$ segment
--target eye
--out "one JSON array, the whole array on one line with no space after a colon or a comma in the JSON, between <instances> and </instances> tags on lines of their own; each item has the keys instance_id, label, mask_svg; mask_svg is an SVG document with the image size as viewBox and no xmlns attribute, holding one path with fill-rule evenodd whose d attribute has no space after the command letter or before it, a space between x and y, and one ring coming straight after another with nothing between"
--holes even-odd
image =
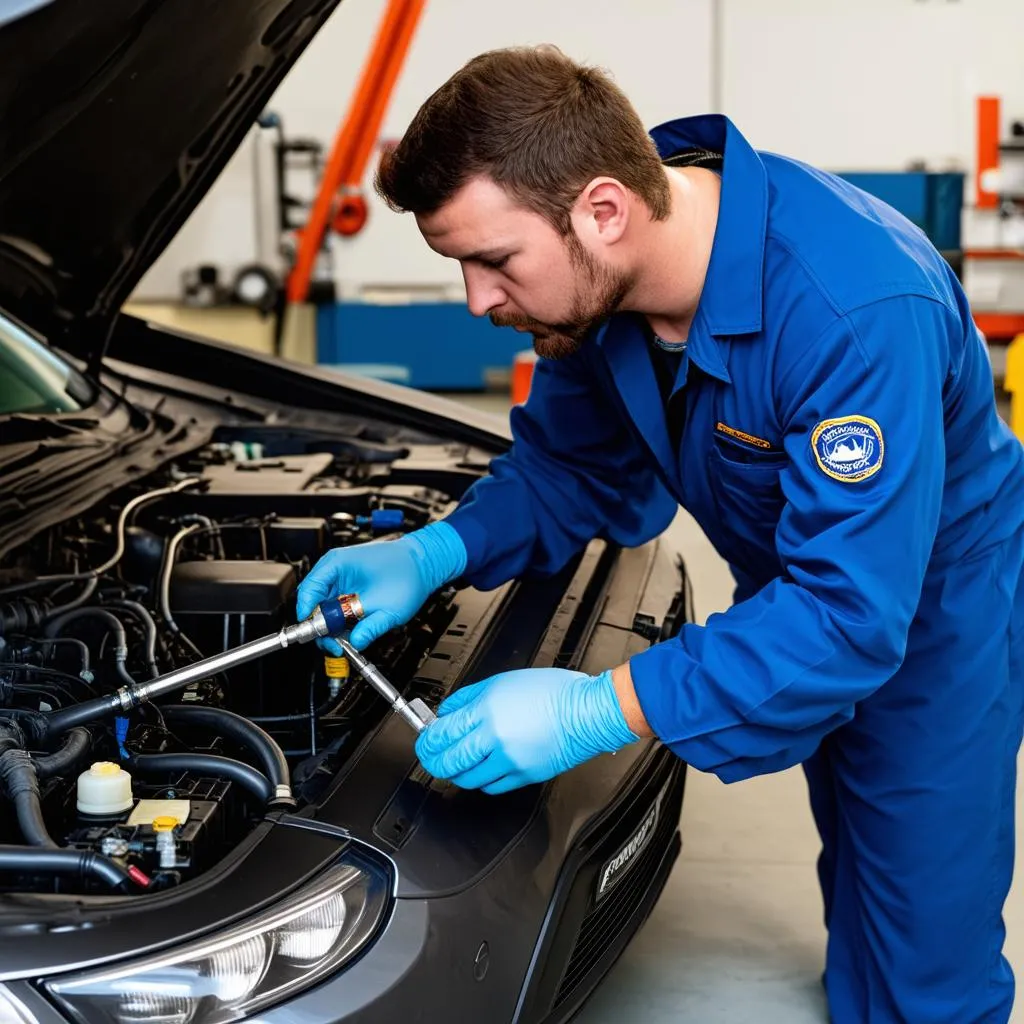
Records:
<instances>
[{"instance_id":1,"label":"eye","mask_svg":"<svg viewBox=\"0 0 1024 1024\"><path fill-rule=\"evenodd\" d=\"M484 265L495 270L501 270L506 266L510 258L511 257L507 255L496 259L483 260Z\"/></svg>"}]
</instances>

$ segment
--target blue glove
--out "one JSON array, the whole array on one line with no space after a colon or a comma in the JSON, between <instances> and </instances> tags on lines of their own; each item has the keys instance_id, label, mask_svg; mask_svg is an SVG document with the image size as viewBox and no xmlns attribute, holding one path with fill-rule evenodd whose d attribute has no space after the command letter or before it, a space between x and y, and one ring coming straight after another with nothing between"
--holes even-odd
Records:
<instances>
[{"instance_id":1,"label":"blue glove","mask_svg":"<svg viewBox=\"0 0 1024 1024\"><path fill-rule=\"evenodd\" d=\"M627 726L609 671L595 677L566 669L546 668L509 671L456 691L438 709L439 719L421 732L415 747L424 769L435 777L449 779L462 788L479 788L490 794L502 793L528 784L544 781L604 752L616 751L639 738Z\"/></svg>"},{"instance_id":2,"label":"blue glove","mask_svg":"<svg viewBox=\"0 0 1024 1024\"><path fill-rule=\"evenodd\" d=\"M320 559L299 586L297 596L297 619L306 619L320 602L347 593L358 594L366 616L351 630L350 641L356 649L363 649L380 636L411 618L433 592L465 571L467 556L466 549L457 531L446 522L438 522L393 541L382 541L331 550ZM323 650L340 657L344 652L335 640L322 638L316 642Z\"/></svg>"}]
</instances>

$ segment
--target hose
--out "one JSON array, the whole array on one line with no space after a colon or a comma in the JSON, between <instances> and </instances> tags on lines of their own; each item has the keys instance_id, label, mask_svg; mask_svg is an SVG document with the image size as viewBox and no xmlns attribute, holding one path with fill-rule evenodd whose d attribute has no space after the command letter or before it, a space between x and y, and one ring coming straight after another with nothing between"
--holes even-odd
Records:
<instances>
[{"instance_id":1,"label":"hose","mask_svg":"<svg viewBox=\"0 0 1024 1024\"><path fill-rule=\"evenodd\" d=\"M256 769L241 761L216 755L192 753L167 753L169 754L132 755L128 762L132 769L143 775L175 771L201 772L227 778L242 786L264 803L269 803L274 797L274 790L269 779Z\"/></svg>"},{"instance_id":2,"label":"hose","mask_svg":"<svg viewBox=\"0 0 1024 1024\"><path fill-rule=\"evenodd\" d=\"M96 607L74 609L48 620L44 629L44 636L51 638L57 637L65 625L82 618L91 617L101 619L107 623L110 629L115 634L116 648L127 648L126 632L123 625L117 617L105 609Z\"/></svg>"},{"instance_id":3,"label":"hose","mask_svg":"<svg viewBox=\"0 0 1024 1024\"><path fill-rule=\"evenodd\" d=\"M32 846L56 849L57 845L49 835L42 814L36 770L28 753L22 749L7 749L0 756L0 784L6 796L14 803L19 826L26 842Z\"/></svg>"},{"instance_id":4,"label":"hose","mask_svg":"<svg viewBox=\"0 0 1024 1024\"><path fill-rule=\"evenodd\" d=\"M57 845L49 834L44 822L38 791L32 792L23 789L14 798L17 819L23 836L28 844L34 847L56 849Z\"/></svg>"},{"instance_id":5,"label":"hose","mask_svg":"<svg viewBox=\"0 0 1024 1024\"><path fill-rule=\"evenodd\" d=\"M38 778L43 779L57 774L69 768L86 753L91 749L92 738L87 729L80 727L74 727L69 731L62 747L54 753L36 756L33 760Z\"/></svg>"},{"instance_id":6,"label":"hose","mask_svg":"<svg viewBox=\"0 0 1024 1024\"><path fill-rule=\"evenodd\" d=\"M51 638L38 642L43 646L47 647L60 645L73 646L79 651L80 661L80 675L84 673L87 674L81 677L91 682L92 677L90 671L90 654L88 646L82 640L75 638Z\"/></svg>"},{"instance_id":7,"label":"hose","mask_svg":"<svg viewBox=\"0 0 1024 1024\"><path fill-rule=\"evenodd\" d=\"M44 677L43 681L50 680L62 680L86 688L91 694L95 694L95 688L81 677L45 666L40 666L25 662L0 662L0 669L24 672L30 674ZM81 696L76 696L65 687L60 687L73 702L79 700ZM16 685L17 690L23 687Z\"/></svg>"},{"instance_id":8,"label":"hose","mask_svg":"<svg viewBox=\"0 0 1024 1024\"><path fill-rule=\"evenodd\" d=\"M203 481L198 477L188 477L171 487L162 488L140 495L126 503L119 517L116 529L117 542L114 554L99 567L75 573L41 576L28 582L0 589L0 595L19 593L39 586L53 583L86 580L94 581L117 563L124 554L125 546L125 527L129 518L138 508L159 498L175 494L187 488L199 485ZM76 604L86 599L81 596L76 600Z\"/></svg>"},{"instance_id":9,"label":"hose","mask_svg":"<svg viewBox=\"0 0 1024 1024\"><path fill-rule=\"evenodd\" d=\"M135 682L127 671L125 664L128 653L126 631L119 619L111 612L103 608L91 607L74 609L48 620L43 635L51 638L57 636L66 625L81 618L95 618L106 622L110 630L115 636L115 654L116 670L119 677L128 687L135 687Z\"/></svg>"},{"instance_id":10,"label":"hose","mask_svg":"<svg viewBox=\"0 0 1024 1024\"><path fill-rule=\"evenodd\" d=\"M80 607L90 598L97 589L99 581L97 575L88 579L85 586L78 596L63 605L48 610L44 618L44 622L63 613Z\"/></svg>"},{"instance_id":11,"label":"hose","mask_svg":"<svg viewBox=\"0 0 1024 1024\"><path fill-rule=\"evenodd\" d=\"M23 598L11 603L0 605L0 637L14 633L26 633L34 630L44 619L46 612L45 608L37 602L28 598Z\"/></svg>"},{"instance_id":12,"label":"hose","mask_svg":"<svg viewBox=\"0 0 1024 1024\"><path fill-rule=\"evenodd\" d=\"M160 579L160 609L163 617L173 634L178 635L182 632L173 617L170 606L170 583L178 547L188 535L201 529L198 524L192 524L178 531L168 542Z\"/></svg>"},{"instance_id":13,"label":"hose","mask_svg":"<svg viewBox=\"0 0 1024 1024\"><path fill-rule=\"evenodd\" d=\"M197 514L188 514L180 517L179 521L183 523L197 523L204 527L202 533L211 533L216 544L218 557L223 561L226 557L225 550L222 538L220 532L220 526L214 523L209 517Z\"/></svg>"},{"instance_id":14,"label":"hose","mask_svg":"<svg viewBox=\"0 0 1024 1024\"><path fill-rule=\"evenodd\" d=\"M110 696L100 697L54 712L48 712L43 715L43 738L64 734L75 726L83 725L124 711L118 693Z\"/></svg>"},{"instance_id":15,"label":"hose","mask_svg":"<svg viewBox=\"0 0 1024 1024\"><path fill-rule=\"evenodd\" d=\"M132 877L127 870L108 857L88 851L38 847L27 847L0 845L0 871L20 871L30 873L78 874L84 876L91 876L115 888L123 887Z\"/></svg>"},{"instance_id":16,"label":"hose","mask_svg":"<svg viewBox=\"0 0 1024 1024\"><path fill-rule=\"evenodd\" d=\"M274 789L275 800L286 803L292 801L289 766L281 748L267 732L244 717L222 709L188 705L161 705L161 710L168 719L209 727L220 733L233 739L254 753L260 761L265 773Z\"/></svg>"},{"instance_id":17,"label":"hose","mask_svg":"<svg viewBox=\"0 0 1024 1024\"><path fill-rule=\"evenodd\" d=\"M142 622L146 632L146 663L153 679L159 676L159 671L156 661L157 628L154 619L146 608L139 602L123 599L106 602L107 606L127 611L133 614Z\"/></svg>"}]
</instances>

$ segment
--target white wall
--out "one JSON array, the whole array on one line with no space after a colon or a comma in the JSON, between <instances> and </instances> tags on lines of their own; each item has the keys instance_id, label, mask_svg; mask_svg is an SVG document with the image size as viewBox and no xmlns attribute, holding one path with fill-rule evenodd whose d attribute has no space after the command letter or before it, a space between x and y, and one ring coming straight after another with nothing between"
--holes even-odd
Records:
<instances>
[{"instance_id":1,"label":"white wall","mask_svg":"<svg viewBox=\"0 0 1024 1024\"><path fill-rule=\"evenodd\" d=\"M708 109L711 86L711 0L638 0L602 6L580 0L520 0L508 5L476 0L428 0L382 128L382 139L399 137L422 101L468 59L486 49L515 44L549 42L559 45L573 58L607 67L650 123ZM329 145L346 110L384 7L382 0L345 0L284 81L268 107L281 113L288 135L318 137ZM202 260L230 269L253 258L256 251L253 208L253 133L171 246L140 285L135 298L166 298L178 295L181 269ZM370 222L354 240L339 240L335 248L336 275L346 291L381 283L461 285L458 266L433 254L420 239L412 217L393 214L377 200L367 180L367 193L371 203ZM264 180L269 203L270 168L266 162ZM269 157L269 135L262 148Z\"/></svg>"},{"instance_id":2,"label":"white wall","mask_svg":"<svg viewBox=\"0 0 1024 1024\"><path fill-rule=\"evenodd\" d=\"M965 201L973 201L974 103L980 93L1001 95L1006 132L1012 119L1024 117L1024 0L637 0L600 6L589 0L520 0L513 4L482 3L478 0L429 0L383 125L382 138L398 138L424 98L470 57L489 48L519 43L554 42L575 58L608 66L649 124L713 108L716 99L754 144L836 170L898 170L919 159L934 169L961 169L968 174ZM344 0L267 106L282 114L288 135L318 137L329 146L345 111L383 9L383 0ZM137 298L177 296L181 269L200 261L216 262L229 270L255 257L253 133L181 233L140 286ZM366 183L372 218L360 236L335 243L336 276L345 293L376 284L460 285L458 268L430 252L421 241L411 217L393 214L380 204ZM985 245L994 218L967 218L965 242ZM270 137L263 141L264 224L270 231ZM272 250L273 234L267 234L260 250L266 259Z\"/></svg>"}]
</instances>

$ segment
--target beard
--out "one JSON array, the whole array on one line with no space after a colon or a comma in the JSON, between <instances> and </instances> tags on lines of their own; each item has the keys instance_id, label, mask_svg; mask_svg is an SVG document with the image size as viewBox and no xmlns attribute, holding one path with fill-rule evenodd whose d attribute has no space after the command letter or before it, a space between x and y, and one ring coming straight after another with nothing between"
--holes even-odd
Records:
<instances>
[{"instance_id":1,"label":"beard","mask_svg":"<svg viewBox=\"0 0 1024 1024\"><path fill-rule=\"evenodd\" d=\"M581 244L573 231L567 238L566 246L572 263L578 274L578 283L565 319L559 323L547 324L522 314L490 313L490 321L496 326L520 327L529 330L533 337L533 347L539 357L554 360L563 359L578 352L588 337L618 311L631 287L631 279L624 273L600 264Z\"/></svg>"}]
</instances>

